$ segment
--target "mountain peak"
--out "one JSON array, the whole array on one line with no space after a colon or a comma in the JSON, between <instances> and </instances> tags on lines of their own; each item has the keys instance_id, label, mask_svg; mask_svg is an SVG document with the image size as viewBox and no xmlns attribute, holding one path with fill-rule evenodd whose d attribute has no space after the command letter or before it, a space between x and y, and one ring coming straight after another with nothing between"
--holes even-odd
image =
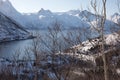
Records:
<instances>
[{"instance_id":1,"label":"mountain peak","mask_svg":"<svg viewBox=\"0 0 120 80\"><path fill-rule=\"evenodd\" d=\"M82 12L81 10L81 14L87 15L90 14L92 15L92 13L86 10L83 10Z\"/></svg>"},{"instance_id":2,"label":"mountain peak","mask_svg":"<svg viewBox=\"0 0 120 80\"><path fill-rule=\"evenodd\" d=\"M0 2L5 2L9 0L7 0L0 0Z\"/></svg>"},{"instance_id":3,"label":"mountain peak","mask_svg":"<svg viewBox=\"0 0 120 80\"><path fill-rule=\"evenodd\" d=\"M116 23L119 24L120 24L120 14L119 13L115 13L110 17L110 21L111 20Z\"/></svg>"},{"instance_id":4,"label":"mountain peak","mask_svg":"<svg viewBox=\"0 0 120 80\"><path fill-rule=\"evenodd\" d=\"M19 17L20 14L13 6L9 0L0 0L0 12L6 15L6 16L13 17L15 18L13 19L16 19L18 15Z\"/></svg>"},{"instance_id":5,"label":"mountain peak","mask_svg":"<svg viewBox=\"0 0 120 80\"><path fill-rule=\"evenodd\" d=\"M119 13L115 13L114 15L120 15Z\"/></svg>"},{"instance_id":6,"label":"mountain peak","mask_svg":"<svg viewBox=\"0 0 120 80\"><path fill-rule=\"evenodd\" d=\"M10 1L8 0L0 0L0 5L11 5Z\"/></svg>"},{"instance_id":7,"label":"mountain peak","mask_svg":"<svg viewBox=\"0 0 120 80\"><path fill-rule=\"evenodd\" d=\"M46 10L42 8L41 9L38 13L43 14L48 14L52 12L50 10Z\"/></svg>"},{"instance_id":8,"label":"mountain peak","mask_svg":"<svg viewBox=\"0 0 120 80\"><path fill-rule=\"evenodd\" d=\"M67 13L74 15L81 13L80 12L80 10L78 9L76 10L69 10Z\"/></svg>"},{"instance_id":9,"label":"mountain peak","mask_svg":"<svg viewBox=\"0 0 120 80\"><path fill-rule=\"evenodd\" d=\"M120 16L120 14L118 13L114 13L112 16L112 18L115 17Z\"/></svg>"},{"instance_id":10,"label":"mountain peak","mask_svg":"<svg viewBox=\"0 0 120 80\"><path fill-rule=\"evenodd\" d=\"M41 10L38 12L45 11L42 7Z\"/></svg>"},{"instance_id":11,"label":"mountain peak","mask_svg":"<svg viewBox=\"0 0 120 80\"><path fill-rule=\"evenodd\" d=\"M9 0L0 0L0 12L5 13L3 14L8 14L12 12L14 11L12 10L16 11Z\"/></svg>"}]
</instances>

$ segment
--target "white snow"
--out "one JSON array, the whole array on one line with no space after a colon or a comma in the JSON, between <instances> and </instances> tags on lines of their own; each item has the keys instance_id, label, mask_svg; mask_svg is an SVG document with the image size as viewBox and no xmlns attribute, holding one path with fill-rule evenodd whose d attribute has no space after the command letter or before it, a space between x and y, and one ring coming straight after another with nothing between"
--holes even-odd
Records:
<instances>
[{"instance_id":1,"label":"white snow","mask_svg":"<svg viewBox=\"0 0 120 80\"><path fill-rule=\"evenodd\" d=\"M116 69L116 71L119 75L120 73L120 69L118 69L120 68Z\"/></svg>"},{"instance_id":2,"label":"white snow","mask_svg":"<svg viewBox=\"0 0 120 80\"><path fill-rule=\"evenodd\" d=\"M120 43L120 35L116 33L111 34L107 35L106 34L106 39L105 40L106 44L111 45L117 45L118 43L119 41Z\"/></svg>"},{"instance_id":3,"label":"white snow","mask_svg":"<svg viewBox=\"0 0 120 80\"><path fill-rule=\"evenodd\" d=\"M81 43L83 44L76 45L72 47L72 48L77 50L81 52L82 53L90 52L89 51L90 49L95 46L98 45L99 41L99 39L94 39L90 41L88 40Z\"/></svg>"},{"instance_id":4,"label":"white snow","mask_svg":"<svg viewBox=\"0 0 120 80\"><path fill-rule=\"evenodd\" d=\"M93 39L85 41L80 44L74 46L71 48L75 49L75 50L80 52L81 53L90 53L90 49L94 48L96 46L101 44L101 43L100 39L96 38L97 39ZM104 36L105 40L105 45L109 45L114 46L112 45L116 46L119 45L120 41L120 34L116 33L111 33L113 34L108 34Z\"/></svg>"},{"instance_id":5,"label":"white snow","mask_svg":"<svg viewBox=\"0 0 120 80\"><path fill-rule=\"evenodd\" d=\"M110 20L118 24L120 24L120 14L116 13L112 15L109 19Z\"/></svg>"}]
</instances>

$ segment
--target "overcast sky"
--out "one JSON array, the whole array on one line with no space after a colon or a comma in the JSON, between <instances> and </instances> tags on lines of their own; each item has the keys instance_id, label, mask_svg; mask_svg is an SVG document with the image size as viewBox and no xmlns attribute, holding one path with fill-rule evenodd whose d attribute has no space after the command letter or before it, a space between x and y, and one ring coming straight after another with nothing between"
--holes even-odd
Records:
<instances>
[{"instance_id":1,"label":"overcast sky","mask_svg":"<svg viewBox=\"0 0 120 80\"><path fill-rule=\"evenodd\" d=\"M91 0L9 0L18 11L21 12L27 13L32 12L36 12L38 11L42 8L51 10L53 12L57 12L66 11L74 9L81 9L82 6L83 9L87 9L88 5L89 7L90 1ZM108 15L110 15L118 11L117 9L116 0L106 0L108 1L107 4L107 9ZM98 1L100 0L96 0Z\"/></svg>"}]
</instances>

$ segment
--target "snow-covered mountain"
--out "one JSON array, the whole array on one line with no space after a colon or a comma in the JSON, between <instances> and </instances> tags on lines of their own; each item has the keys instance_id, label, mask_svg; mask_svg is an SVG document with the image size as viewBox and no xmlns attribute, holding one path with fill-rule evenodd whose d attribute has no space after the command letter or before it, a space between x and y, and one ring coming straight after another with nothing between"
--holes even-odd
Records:
<instances>
[{"instance_id":1,"label":"snow-covered mountain","mask_svg":"<svg viewBox=\"0 0 120 80\"><path fill-rule=\"evenodd\" d=\"M13 19L18 22L23 26L24 26L23 23L24 22L23 19L24 20L22 15L20 14L22 13L20 13L14 8L9 0L0 0L0 12ZM21 21L22 20L22 23Z\"/></svg>"},{"instance_id":2,"label":"snow-covered mountain","mask_svg":"<svg viewBox=\"0 0 120 80\"><path fill-rule=\"evenodd\" d=\"M30 14L26 13L22 14L17 11L12 5L9 0L0 0L0 12L4 13L6 16L10 17L18 22L22 25L27 28L32 28L30 27L35 28L46 28L52 26L56 21L62 25L62 26L67 28L72 27L79 27L81 26L82 28L83 24L87 26L88 28L88 24L76 17L77 16L70 15L63 13L64 14L60 13L54 13L48 10L41 9L41 10L36 13L28 13ZM79 14L80 11L76 11L76 12L69 11L68 13L71 13L75 15L75 14Z\"/></svg>"},{"instance_id":3,"label":"snow-covered mountain","mask_svg":"<svg viewBox=\"0 0 120 80\"><path fill-rule=\"evenodd\" d=\"M41 28L45 28L53 26L54 23L58 22L62 27L67 29L72 27L76 28L77 27L84 27L82 26L86 27L89 27L89 24L88 23L84 21L79 18L79 12L81 11L78 11L78 13L73 11L74 12L67 11L69 12L52 12L49 10L45 10L42 8L41 10L36 13L26 14L23 15L26 16L28 23L27 21L27 25L31 24L33 26L30 26L30 27L34 26L33 27Z\"/></svg>"},{"instance_id":4,"label":"snow-covered mountain","mask_svg":"<svg viewBox=\"0 0 120 80\"><path fill-rule=\"evenodd\" d=\"M113 14L110 18L110 20L118 24L120 24L120 14L117 13Z\"/></svg>"},{"instance_id":5,"label":"snow-covered mountain","mask_svg":"<svg viewBox=\"0 0 120 80\"><path fill-rule=\"evenodd\" d=\"M101 23L99 19L98 20L98 16L100 18L101 16L96 15L86 10L81 11L79 10L72 10L65 12L52 12L49 10L44 10L43 8L39 11L35 13L19 13L12 5L9 1L10 0L0 0L0 12L1 12L13 19L22 25L26 28L30 28L45 29L48 27L50 27L54 25L54 23L58 22L62 27L63 29L66 28L64 29L75 28L77 27L84 28L82 27L86 28L91 27L92 29L94 24L94 27L100 27L100 23ZM118 30L118 27L115 23L109 20L106 20L105 27L105 31L111 32L109 31L114 27L116 27L117 29L115 30ZM96 20L97 18L97 22Z\"/></svg>"},{"instance_id":6,"label":"snow-covered mountain","mask_svg":"<svg viewBox=\"0 0 120 80\"><path fill-rule=\"evenodd\" d=\"M15 40L26 39L30 37L30 35L27 31L22 28L20 24L19 24L15 21L6 16L2 13L0 11L0 42L8 41Z\"/></svg>"}]
</instances>

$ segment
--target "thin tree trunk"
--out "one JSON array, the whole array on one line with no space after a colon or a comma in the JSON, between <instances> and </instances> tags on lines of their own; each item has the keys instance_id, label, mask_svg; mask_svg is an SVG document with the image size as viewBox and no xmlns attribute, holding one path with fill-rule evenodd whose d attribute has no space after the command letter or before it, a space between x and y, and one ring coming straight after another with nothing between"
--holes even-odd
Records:
<instances>
[{"instance_id":1,"label":"thin tree trunk","mask_svg":"<svg viewBox=\"0 0 120 80\"><path fill-rule=\"evenodd\" d=\"M104 76L105 80L109 80L108 71L108 67L105 53L104 52L105 48L104 47L105 42L104 41L104 26L106 18L106 0L102 0L103 4L103 15L101 27L102 27L101 34L102 43L101 47L102 51L101 49L101 54L103 54L102 59L103 59L104 67Z\"/></svg>"}]
</instances>

